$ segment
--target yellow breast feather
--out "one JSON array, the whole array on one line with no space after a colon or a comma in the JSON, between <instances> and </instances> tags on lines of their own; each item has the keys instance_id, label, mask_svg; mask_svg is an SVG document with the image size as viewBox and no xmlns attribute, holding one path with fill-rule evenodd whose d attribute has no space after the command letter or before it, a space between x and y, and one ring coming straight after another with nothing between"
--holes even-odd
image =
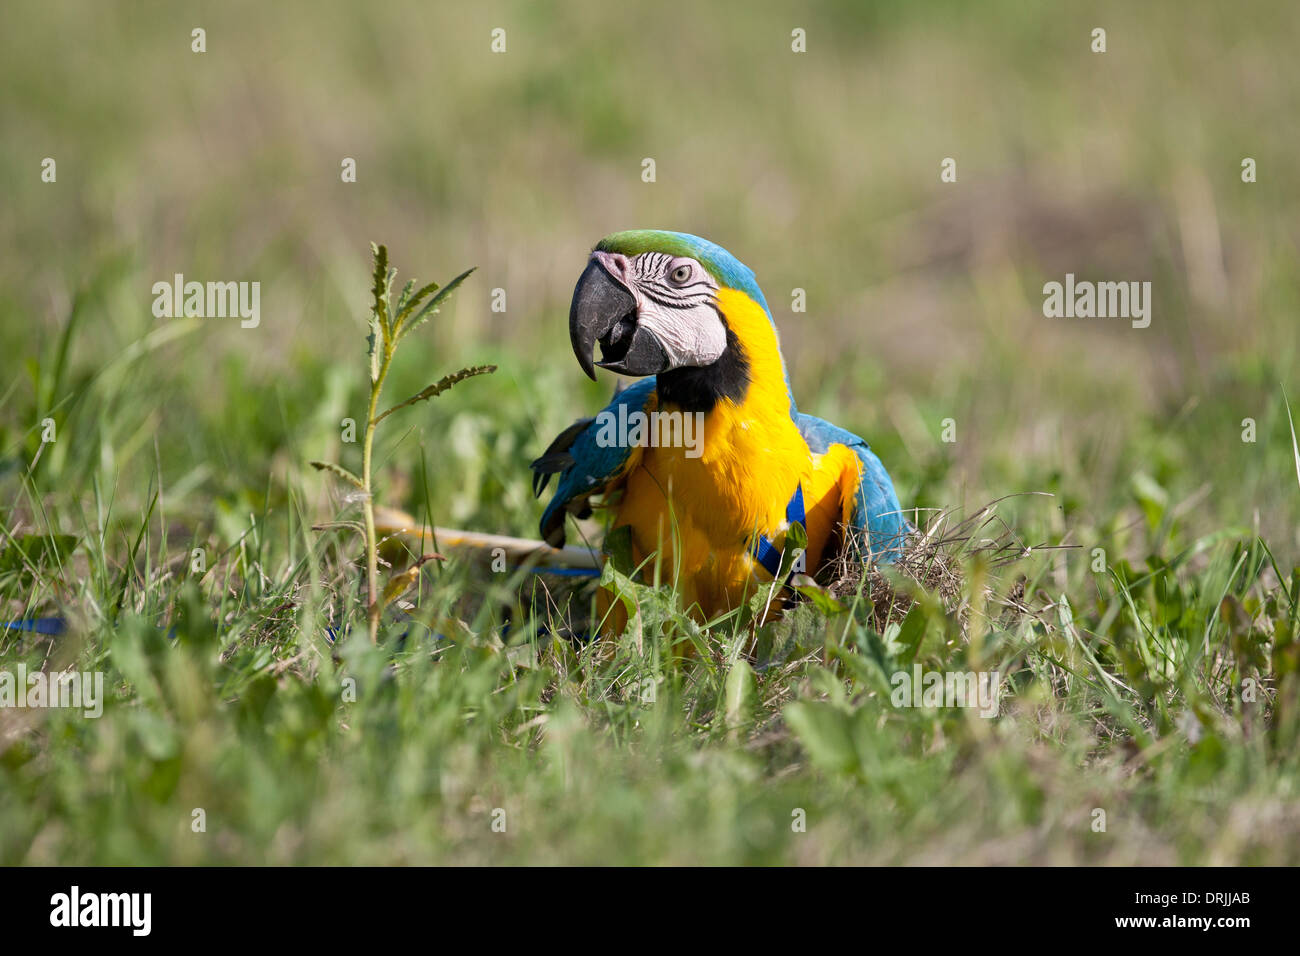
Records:
<instances>
[{"instance_id":1,"label":"yellow breast feather","mask_svg":"<svg viewBox=\"0 0 1300 956\"><path fill-rule=\"evenodd\" d=\"M703 418L703 441L697 457L681 447L646 447L638 464L628 472L614 525L631 527L635 560L657 554L660 580L676 582L688 607L694 604L705 619L738 604L748 589L770 577L750 556L756 534L764 534L780 546L785 530L787 505L797 485L803 489L809 538L808 567L817 567L845 515L846 490L857 477L856 457L845 446L833 446L826 454L813 456L793 420L775 330L765 311L745 294L724 288L718 295L719 308L750 362L750 383L742 402L721 399Z\"/></svg>"}]
</instances>

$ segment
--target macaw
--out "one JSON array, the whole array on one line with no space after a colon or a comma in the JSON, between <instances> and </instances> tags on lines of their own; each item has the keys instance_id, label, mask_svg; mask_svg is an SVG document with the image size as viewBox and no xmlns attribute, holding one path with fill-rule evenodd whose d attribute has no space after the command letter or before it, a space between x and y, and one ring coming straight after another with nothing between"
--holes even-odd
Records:
<instances>
[{"instance_id":1,"label":"macaw","mask_svg":"<svg viewBox=\"0 0 1300 956\"><path fill-rule=\"evenodd\" d=\"M583 371L595 381L595 367L642 379L621 391L595 419L584 419L562 432L532 465L537 496L557 472L559 484L540 520L542 537L554 547L564 545L566 515L589 516L594 495L615 510L611 528L629 527L635 563L657 553L665 580L676 581L686 607L703 622L740 605L756 589L795 569L815 576L849 545L862 559L885 564L899 555L910 526L902 512L890 475L862 437L796 409L773 318L752 271L722 247L697 236L669 231L637 230L616 233L599 241L575 287L569 318L570 343ZM801 561L781 563L787 530L793 522L804 525L807 546ZM689 443L691 423L703 426ZM655 430L655 412L668 423Z\"/></svg>"}]
</instances>

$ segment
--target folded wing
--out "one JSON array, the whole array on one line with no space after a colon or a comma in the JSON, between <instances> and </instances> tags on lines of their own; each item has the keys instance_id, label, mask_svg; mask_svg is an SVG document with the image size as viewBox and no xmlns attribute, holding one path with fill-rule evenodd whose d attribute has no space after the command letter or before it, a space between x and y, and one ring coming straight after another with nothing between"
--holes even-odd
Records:
<instances>
[{"instance_id":1,"label":"folded wing","mask_svg":"<svg viewBox=\"0 0 1300 956\"><path fill-rule=\"evenodd\" d=\"M824 454L832 444L842 444L853 450L861 465L860 479L850 514L850 525L854 535L854 545L860 550L864 548L872 561L889 564L901 555L905 537L913 529L903 514L891 478L881 462L863 438L819 418L796 412L794 417L804 439L815 454Z\"/></svg>"},{"instance_id":2,"label":"folded wing","mask_svg":"<svg viewBox=\"0 0 1300 956\"><path fill-rule=\"evenodd\" d=\"M602 417L611 414L620 421L620 405L628 412L649 411L655 395L655 377L640 380L618 393L606 408L595 418L581 420L563 431L531 466L534 472L533 486L535 495L540 496L554 475L559 474L558 487L541 517L540 528L543 539L554 547L562 547L565 539L565 515L571 513L580 518L589 517L591 510L588 500L593 496L615 490L640 456L640 448L628 447L624 441L602 444L598 439Z\"/></svg>"}]
</instances>

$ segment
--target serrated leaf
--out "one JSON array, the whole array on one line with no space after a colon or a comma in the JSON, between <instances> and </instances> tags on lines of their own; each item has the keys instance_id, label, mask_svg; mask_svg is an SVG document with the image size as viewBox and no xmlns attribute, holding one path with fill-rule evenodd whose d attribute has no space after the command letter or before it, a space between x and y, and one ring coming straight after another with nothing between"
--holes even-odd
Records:
<instances>
[{"instance_id":1,"label":"serrated leaf","mask_svg":"<svg viewBox=\"0 0 1300 956\"><path fill-rule=\"evenodd\" d=\"M474 272L477 267L472 267L452 280L444 287L438 290L436 294L403 326L398 335L398 340L424 323L437 310L438 306L450 296L468 276Z\"/></svg>"},{"instance_id":2,"label":"serrated leaf","mask_svg":"<svg viewBox=\"0 0 1300 956\"><path fill-rule=\"evenodd\" d=\"M396 322L399 330L403 322L426 297L440 288L437 282L430 282L408 298L404 296L396 315Z\"/></svg>"},{"instance_id":3,"label":"serrated leaf","mask_svg":"<svg viewBox=\"0 0 1300 956\"><path fill-rule=\"evenodd\" d=\"M642 640L642 616L637 598L638 586L631 578L618 571L612 561L608 561L604 564L598 586L611 592L614 598L622 604L626 613L628 633L631 634L640 649Z\"/></svg>"},{"instance_id":4,"label":"serrated leaf","mask_svg":"<svg viewBox=\"0 0 1300 956\"><path fill-rule=\"evenodd\" d=\"M388 305L392 276L388 262L388 252L386 246L373 243L371 245L374 262L372 289L372 309L373 315L384 335L387 335L388 317Z\"/></svg>"},{"instance_id":5,"label":"serrated leaf","mask_svg":"<svg viewBox=\"0 0 1300 956\"><path fill-rule=\"evenodd\" d=\"M372 424L377 424L394 412L400 409L437 396L461 381L478 375L492 373L497 369L497 365L483 365L464 368L445 376L437 382L427 387L415 395L393 406L381 413L373 420Z\"/></svg>"},{"instance_id":6,"label":"serrated leaf","mask_svg":"<svg viewBox=\"0 0 1300 956\"><path fill-rule=\"evenodd\" d=\"M382 334L377 313L372 311L369 318L370 333L367 338L368 352L370 367L370 379L372 383L377 382L379 375L380 362L379 345Z\"/></svg>"},{"instance_id":7,"label":"serrated leaf","mask_svg":"<svg viewBox=\"0 0 1300 956\"><path fill-rule=\"evenodd\" d=\"M336 521L334 522L323 522L311 525L311 530L316 531L343 530L351 530L364 538L366 531L364 525L356 521Z\"/></svg>"},{"instance_id":8,"label":"serrated leaf","mask_svg":"<svg viewBox=\"0 0 1300 956\"><path fill-rule=\"evenodd\" d=\"M408 299L415 285L415 279L409 279L404 285L394 309L394 315L399 319L407 305Z\"/></svg>"},{"instance_id":9,"label":"serrated leaf","mask_svg":"<svg viewBox=\"0 0 1300 956\"><path fill-rule=\"evenodd\" d=\"M332 473L353 485L359 489L364 490L364 484L360 478L340 465L334 463L317 460L313 460L308 463L313 467L318 470L328 471Z\"/></svg>"}]
</instances>

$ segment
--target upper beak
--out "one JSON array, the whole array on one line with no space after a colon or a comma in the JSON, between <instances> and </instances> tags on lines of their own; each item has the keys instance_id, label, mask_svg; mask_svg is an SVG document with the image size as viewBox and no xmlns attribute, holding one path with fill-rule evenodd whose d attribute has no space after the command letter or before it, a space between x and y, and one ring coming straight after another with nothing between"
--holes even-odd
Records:
<instances>
[{"instance_id":1,"label":"upper beak","mask_svg":"<svg viewBox=\"0 0 1300 956\"><path fill-rule=\"evenodd\" d=\"M572 348L584 372L595 381L595 365L616 372L637 376L655 374L666 369L669 363L667 355L653 333L637 323L636 300L627 287L607 271L597 259L593 258L579 279L572 300L569 323ZM594 350L599 341L602 361L593 363Z\"/></svg>"}]
</instances>

